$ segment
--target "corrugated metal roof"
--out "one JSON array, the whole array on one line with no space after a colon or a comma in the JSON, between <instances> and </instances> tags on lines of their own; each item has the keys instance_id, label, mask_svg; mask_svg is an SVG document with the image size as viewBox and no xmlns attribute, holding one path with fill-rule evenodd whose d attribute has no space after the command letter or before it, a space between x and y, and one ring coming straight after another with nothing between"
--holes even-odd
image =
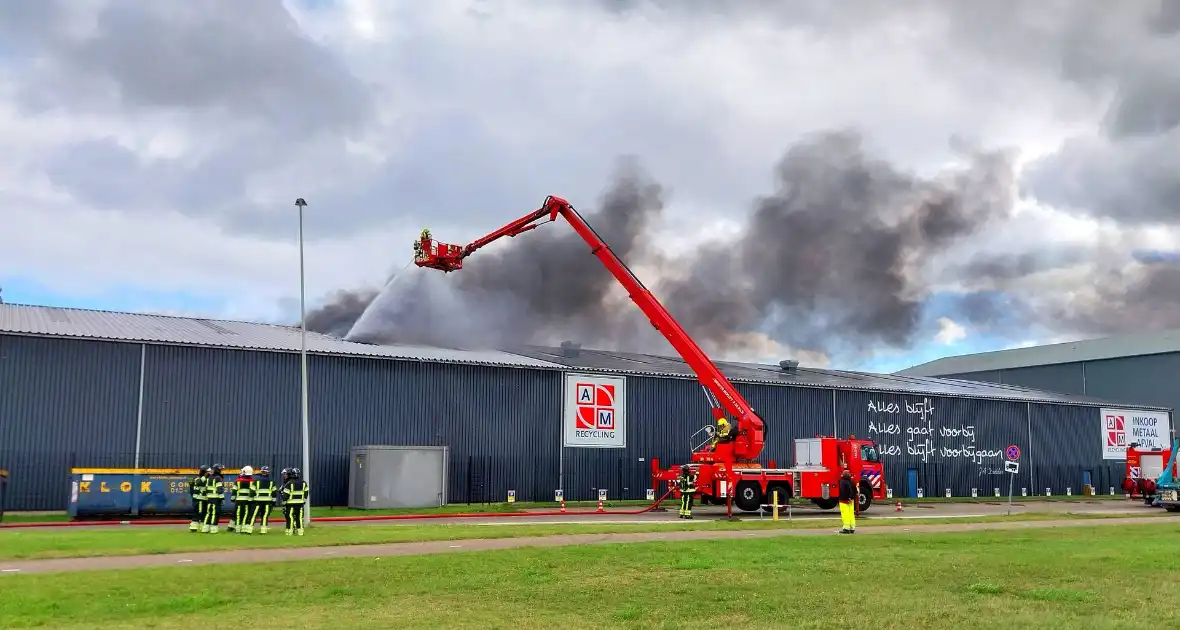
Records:
<instances>
[{"instance_id":1,"label":"corrugated metal roof","mask_svg":"<svg viewBox=\"0 0 1180 630\"><path fill-rule=\"evenodd\" d=\"M894 374L914 376L934 376L1020 368L1027 367L1180 352L1180 331L1153 331L1127 335L971 354L942 358L899 371Z\"/></svg>"},{"instance_id":2,"label":"corrugated metal roof","mask_svg":"<svg viewBox=\"0 0 1180 630\"><path fill-rule=\"evenodd\" d=\"M299 328L295 326L132 313L0 303L0 333L293 352L299 351ZM692 370L678 357L581 349L576 357L564 356L562 348L529 346L508 351L452 349L406 345L368 345L308 332L308 349L310 353L547 369L580 369L606 373L693 378ZM1092 397L1059 394L1011 385L897 374L883 375L860 372L798 368L793 375L774 365L734 362L717 362L727 377L736 382L759 383L813 387L1087 405L1111 404Z\"/></svg>"},{"instance_id":3,"label":"corrugated metal roof","mask_svg":"<svg viewBox=\"0 0 1180 630\"><path fill-rule=\"evenodd\" d=\"M135 314L106 311L0 303L0 332L18 334L248 349L298 352L300 348L300 330L297 326L202 319L150 314ZM307 336L307 349L311 353L364 356L442 362L556 369L562 367L556 364L506 352L459 350L408 345L378 346L345 341L335 337L309 332Z\"/></svg>"},{"instance_id":4,"label":"corrugated metal roof","mask_svg":"<svg viewBox=\"0 0 1180 630\"><path fill-rule=\"evenodd\" d=\"M941 378L873 374L864 372L832 370L799 367L792 375L776 365L717 361L718 368L733 382L761 383L869 391L896 392L930 395L1099 406L1111 402L1091 397L1063 394L1010 385ZM530 346L511 350L534 358L563 365L569 368L598 372L658 376L694 377L692 371L683 360L673 357L582 349L574 356L566 356L560 348Z\"/></svg>"}]
</instances>

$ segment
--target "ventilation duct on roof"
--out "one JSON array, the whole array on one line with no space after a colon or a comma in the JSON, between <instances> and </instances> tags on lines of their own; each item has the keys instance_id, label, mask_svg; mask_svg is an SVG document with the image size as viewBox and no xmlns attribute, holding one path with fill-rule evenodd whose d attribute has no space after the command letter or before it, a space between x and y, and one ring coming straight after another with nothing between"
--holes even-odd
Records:
<instances>
[{"instance_id":1,"label":"ventilation duct on roof","mask_svg":"<svg viewBox=\"0 0 1180 630\"><path fill-rule=\"evenodd\" d=\"M574 358L580 355L581 344L570 341L565 341L561 343L561 353L563 357L570 358Z\"/></svg>"},{"instance_id":2,"label":"ventilation duct on roof","mask_svg":"<svg viewBox=\"0 0 1180 630\"><path fill-rule=\"evenodd\" d=\"M783 360L778 363L780 367L785 373L792 374L796 374L798 368L799 362L794 360Z\"/></svg>"}]
</instances>

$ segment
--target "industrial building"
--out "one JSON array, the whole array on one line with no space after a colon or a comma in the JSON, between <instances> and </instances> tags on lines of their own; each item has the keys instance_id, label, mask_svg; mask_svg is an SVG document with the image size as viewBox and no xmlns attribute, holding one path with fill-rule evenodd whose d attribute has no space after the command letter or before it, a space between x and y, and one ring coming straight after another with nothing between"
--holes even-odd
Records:
<instances>
[{"instance_id":1,"label":"industrial building","mask_svg":"<svg viewBox=\"0 0 1180 630\"><path fill-rule=\"evenodd\" d=\"M566 347L485 351L357 344L318 334L308 334L311 474L315 505L347 505L350 447L365 445L446 445L450 451L446 501L450 503L504 501L511 490L518 500L552 500L558 488L568 500L592 499L604 488L610 499L642 499L650 485L651 458L668 465L687 461L698 429L711 422L706 397L683 361L673 358ZM7 304L0 304L0 468L9 470L8 510L61 510L68 500L67 473L73 467L153 468L192 467L200 464L297 466L301 463L300 329L290 326ZM763 463L792 464L793 439L826 433L876 439L894 496L988 493L1008 486L1003 464L1010 449L1021 464L1015 492L1080 493L1087 482L1104 492L1122 478L1122 463L1103 457L1103 409L1129 414L1154 414L1170 423L1169 406L1131 399L1120 406L1083 393L1052 393L1022 385L804 368L788 360L778 365L720 363L721 368L762 415L768 428ZM579 413L584 393L618 393L595 399L589 416Z\"/></svg>"}]
</instances>

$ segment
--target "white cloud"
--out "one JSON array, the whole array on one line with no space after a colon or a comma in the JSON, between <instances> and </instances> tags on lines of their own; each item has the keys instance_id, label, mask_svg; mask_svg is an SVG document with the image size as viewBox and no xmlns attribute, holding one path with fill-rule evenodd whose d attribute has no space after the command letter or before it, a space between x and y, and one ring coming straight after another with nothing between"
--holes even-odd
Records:
<instances>
[{"instance_id":1,"label":"white cloud","mask_svg":"<svg viewBox=\"0 0 1180 630\"><path fill-rule=\"evenodd\" d=\"M939 330L935 337L935 341L944 345L952 345L967 338L967 332L965 328L956 322L946 317L940 317L937 321L939 326Z\"/></svg>"}]
</instances>

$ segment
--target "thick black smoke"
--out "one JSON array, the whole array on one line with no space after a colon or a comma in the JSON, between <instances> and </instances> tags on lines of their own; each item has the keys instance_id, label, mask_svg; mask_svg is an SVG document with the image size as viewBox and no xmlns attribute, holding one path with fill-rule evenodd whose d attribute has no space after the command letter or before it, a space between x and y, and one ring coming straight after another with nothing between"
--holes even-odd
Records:
<instances>
[{"instance_id":1,"label":"thick black smoke","mask_svg":"<svg viewBox=\"0 0 1180 630\"><path fill-rule=\"evenodd\" d=\"M676 256L650 249L663 208L662 190L633 163L625 164L596 209L585 213L587 219L626 263L660 271L646 281L691 334L708 349L730 355L779 353L778 345L824 353L862 351L878 345L903 346L913 338L931 290L922 271L933 255L1008 214L1013 193L1012 165L1004 153L969 153L962 167L928 179L901 170L866 151L857 132L835 130L808 138L789 150L775 171L775 194L753 202L744 230L735 241L713 241L693 252ZM613 348L667 352L668 346L643 319L582 240L562 221L511 241L501 251L475 253L462 271L449 275L413 270L395 280L375 301L370 294L342 293L324 307L327 322L340 323L344 313L358 320L349 337L358 341L494 347L531 343L550 344L566 339Z\"/></svg>"},{"instance_id":2,"label":"thick black smoke","mask_svg":"<svg viewBox=\"0 0 1180 630\"><path fill-rule=\"evenodd\" d=\"M904 171L867 152L858 133L842 131L819 134L791 148L775 170L775 195L758 200L738 242L718 244L685 267L691 272L662 285L674 312L681 315L690 329L722 344L731 334L758 330L787 345L833 353L860 352L882 344L899 347L911 342L932 289L922 271L932 258L983 227L1007 217L1011 210L1014 171L1009 157L1002 153L968 154L965 166L928 179Z\"/></svg>"}]
</instances>

